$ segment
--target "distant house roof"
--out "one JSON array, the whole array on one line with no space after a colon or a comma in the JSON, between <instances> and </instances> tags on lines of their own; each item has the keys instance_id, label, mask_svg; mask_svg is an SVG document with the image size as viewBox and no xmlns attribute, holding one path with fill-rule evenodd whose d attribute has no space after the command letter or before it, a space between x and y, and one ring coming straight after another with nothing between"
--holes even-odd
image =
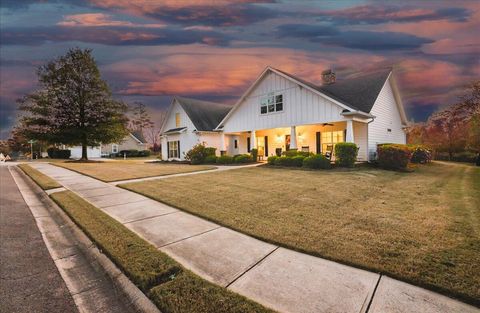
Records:
<instances>
[{"instance_id":1,"label":"distant house roof","mask_svg":"<svg viewBox=\"0 0 480 313\"><path fill-rule=\"evenodd\" d=\"M178 133L186 129L186 127L181 127L177 128L173 128L168 130L164 132L165 134Z\"/></svg>"},{"instance_id":2,"label":"distant house roof","mask_svg":"<svg viewBox=\"0 0 480 313\"><path fill-rule=\"evenodd\" d=\"M181 97L176 96L175 98L185 111L194 125L197 131L211 131L215 129L223 118L224 118L233 106L229 105L199 100Z\"/></svg>"},{"instance_id":3,"label":"distant house roof","mask_svg":"<svg viewBox=\"0 0 480 313\"><path fill-rule=\"evenodd\" d=\"M145 139L143 134L142 131L138 130L136 131L129 132L131 133L129 134L140 143L144 143L143 144L147 143L146 139Z\"/></svg>"},{"instance_id":4,"label":"distant house roof","mask_svg":"<svg viewBox=\"0 0 480 313\"><path fill-rule=\"evenodd\" d=\"M364 73L358 73L355 77L335 81L337 82L327 85L317 85L299 78L293 75L277 69L275 70L284 74L336 100L353 109L359 110L369 114L380 92L392 70L388 69L378 70L374 72Z\"/></svg>"}]
</instances>

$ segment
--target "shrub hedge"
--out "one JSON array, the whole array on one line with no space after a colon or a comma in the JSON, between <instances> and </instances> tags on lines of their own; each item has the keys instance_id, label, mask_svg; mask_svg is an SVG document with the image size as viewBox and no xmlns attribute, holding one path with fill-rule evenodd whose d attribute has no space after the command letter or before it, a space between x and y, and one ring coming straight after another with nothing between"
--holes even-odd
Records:
<instances>
[{"instance_id":1,"label":"shrub hedge","mask_svg":"<svg viewBox=\"0 0 480 313\"><path fill-rule=\"evenodd\" d=\"M210 155L215 155L216 148L211 147L207 147L203 144L198 144L191 148L186 154L185 157L186 160L190 161L191 164L201 164L205 162L205 158Z\"/></svg>"},{"instance_id":2,"label":"shrub hedge","mask_svg":"<svg viewBox=\"0 0 480 313\"><path fill-rule=\"evenodd\" d=\"M233 163L233 158L232 156L224 155L222 156L221 156L216 159L216 163L221 164L229 164Z\"/></svg>"},{"instance_id":3,"label":"shrub hedge","mask_svg":"<svg viewBox=\"0 0 480 313\"><path fill-rule=\"evenodd\" d=\"M217 162L217 157L214 155L207 155L204 160L204 163L209 164L213 164Z\"/></svg>"},{"instance_id":4,"label":"shrub hedge","mask_svg":"<svg viewBox=\"0 0 480 313\"><path fill-rule=\"evenodd\" d=\"M271 156L267 158L267 163L270 165L275 165L275 162L278 157L279 156L274 155L276 156Z\"/></svg>"},{"instance_id":5,"label":"shrub hedge","mask_svg":"<svg viewBox=\"0 0 480 313\"><path fill-rule=\"evenodd\" d=\"M241 155L236 155L233 160L235 164L236 163L248 163L252 162L252 157L250 155L246 154L239 154Z\"/></svg>"},{"instance_id":6,"label":"shrub hedge","mask_svg":"<svg viewBox=\"0 0 480 313\"><path fill-rule=\"evenodd\" d=\"M421 146L411 146L410 148L412 153L410 162L411 161L412 163L416 163L425 164L431 162L432 158L432 155L430 150L425 147Z\"/></svg>"},{"instance_id":7,"label":"shrub hedge","mask_svg":"<svg viewBox=\"0 0 480 313\"><path fill-rule=\"evenodd\" d=\"M292 157L291 158L291 166L300 167L304 166L303 165L303 162L306 157L302 155L297 155Z\"/></svg>"},{"instance_id":8,"label":"shrub hedge","mask_svg":"<svg viewBox=\"0 0 480 313\"><path fill-rule=\"evenodd\" d=\"M251 149L250 153L253 161L256 162L257 162L258 158L258 149L253 148L255 149Z\"/></svg>"},{"instance_id":9,"label":"shrub hedge","mask_svg":"<svg viewBox=\"0 0 480 313\"><path fill-rule=\"evenodd\" d=\"M63 150L53 147L47 149L47 153L49 157L49 158L56 159L69 159L71 155L71 151L69 150Z\"/></svg>"},{"instance_id":10,"label":"shrub hedge","mask_svg":"<svg viewBox=\"0 0 480 313\"><path fill-rule=\"evenodd\" d=\"M378 162L379 166L385 169L391 169L396 170L405 169L410 161L411 155L411 149L409 149L407 145L397 144L381 144L377 146Z\"/></svg>"},{"instance_id":11,"label":"shrub hedge","mask_svg":"<svg viewBox=\"0 0 480 313\"><path fill-rule=\"evenodd\" d=\"M453 153L451 159L450 157L448 153L449 152L439 152L435 153L434 158L436 160L449 161L460 162L475 163L476 159L476 153L467 151L462 152L454 153Z\"/></svg>"},{"instance_id":12,"label":"shrub hedge","mask_svg":"<svg viewBox=\"0 0 480 313\"><path fill-rule=\"evenodd\" d=\"M145 157L150 156L151 152L150 150L144 150L130 149L128 150L122 150L118 152L118 153L114 155L118 157L124 157L126 154L126 157Z\"/></svg>"},{"instance_id":13,"label":"shrub hedge","mask_svg":"<svg viewBox=\"0 0 480 313\"><path fill-rule=\"evenodd\" d=\"M303 167L307 168L316 169L328 169L331 167L330 160L327 159L324 155L320 154L316 154L305 158L303 161Z\"/></svg>"},{"instance_id":14,"label":"shrub hedge","mask_svg":"<svg viewBox=\"0 0 480 313\"><path fill-rule=\"evenodd\" d=\"M335 144L335 163L340 166L345 167L353 167L356 161L359 149L355 143L343 142Z\"/></svg>"}]
</instances>

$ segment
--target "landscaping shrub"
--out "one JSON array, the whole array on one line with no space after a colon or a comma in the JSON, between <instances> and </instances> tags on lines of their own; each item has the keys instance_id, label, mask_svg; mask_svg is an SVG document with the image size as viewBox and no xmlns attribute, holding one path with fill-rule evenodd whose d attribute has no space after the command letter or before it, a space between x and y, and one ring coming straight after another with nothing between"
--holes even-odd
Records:
<instances>
[{"instance_id":1,"label":"landscaping shrub","mask_svg":"<svg viewBox=\"0 0 480 313\"><path fill-rule=\"evenodd\" d=\"M47 149L47 153L49 157L49 158L56 159L69 159L71 155L71 151L69 150L63 150L53 147Z\"/></svg>"},{"instance_id":2,"label":"landscaping shrub","mask_svg":"<svg viewBox=\"0 0 480 313\"><path fill-rule=\"evenodd\" d=\"M255 149L251 149L250 153L252 157L252 160L255 162L257 162L258 158L258 149L254 148Z\"/></svg>"},{"instance_id":3,"label":"landscaping shrub","mask_svg":"<svg viewBox=\"0 0 480 313\"><path fill-rule=\"evenodd\" d=\"M267 158L267 163L270 165L275 165L275 162L278 157L279 156L271 156Z\"/></svg>"},{"instance_id":4,"label":"landscaping shrub","mask_svg":"<svg viewBox=\"0 0 480 313\"><path fill-rule=\"evenodd\" d=\"M307 168L316 169L328 169L331 167L330 160L327 159L324 155L320 154L316 154L305 158L303 161L303 167Z\"/></svg>"},{"instance_id":5,"label":"landscaping shrub","mask_svg":"<svg viewBox=\"0 0 480 313\"><path fill-rule=\"evenodd\" d=\"M138 157L146 157L150 156L151 152L150 150L142 150L138 152Z\"/></svg>"},{"instance_id":6,"label":"landscaping shrub","mask_svg":"<svg viewBox=\"0 0 480 313\"><path fill-rule=\"evenodd\" d=\"M397 144L381 144L377 146L378 159L378 163L380 167L387 169L391 169L396 170L405 169L407 166L411 157L411 152L409 148L405 145Z\"/></svg>"},{"instance_id":7,"label":"landscaping shrub","mask_svg":"<svg viewBox=\"0 0 480 313\"><path fill-rule=\"evenodd\" d=\"M294 166L293 159L292 157L282 156L276 159L274 164L278 166L286 166L284 167Z\"/></svg>"},{"instance_id":8,"label":"landscaping shrub","mask_svg":"<svg viewBox=\"0 0 480 313\"><path fill-rule=\"evenodd\" d=\"M289 149L291 150L285 151L282 153L283 156L292 157L297 155L298 150L296 149Z\"/></svg>"},{"instance_id":9,"label":"landscaping shrub","mask_svg":"<svg viewBox=\"0 0 480 313\"><path fill-rule=\"evenodd\" d=\"M248 163L252 162L252 157L250 155L246 154L242 154L240 155L236 155L234 158L234 163Z\"/></svg>"},{"instance_id":10,"label":"landscaping shrub","mask_svg":"<svg viewBox=\"0 0 480 313\"><path fill-rule=\"evenodd\" d=\"M412 163L416 163L425 164L431 162L432 158L432 155L430 150L425 147L421 146L415 146L411 148L412 153L411 160Z\"/></svg>"},{"instance_id":11,"label":"landscaping shrub","mask_svg":"<svg viewBox=\"0 0 480 313\"><path fill-rule=\"evenodd\" d=\"M335 144L335 163L340 166L345 167L353 167L356 161L359 149L355 143L343 142Z\"/></svg>"},{"instance_id":12,"label":"landscaping shrub","mask_svg":"<svg viewBox=\"0 0 480 313\"><path fill-rule=\"evenodd\" d=\"M186 160L190 161L191 164L201 164L205 162L205 158L210 155L215 155L215 151L216 149L211 147L207 147L203 144L197 144L190 150L186 153L185 158Z\"/></svg>"},{"instance_id":13,"label":"landscaping shrub","mask_svg":"<svg viewBox=\"0 0 480 313\"><path fill-rule=\"evenodd\" d=\"M475 163L476 159L476 153L467 151L462 152L454 153L453 153L451 159L450 157L448 153L449 152L436 152L434 155L434 159L436 160L449 161L460 162Z\"/></svg>"},{"instance_id":14,"label":"landscaping shrub","mask_svg":"<svg viewBox=\"0 0 480 313\"><path fill-rule=\"evenodd\" d=\"M205 147L205 152L206 156L216 155L216 148L212 147Z\"/></svg>"},{"instance_id":15,"label":"landscaping shrub","mask_svg":"<svg viewBox=\"0 0 480 313\"><path fill-rule=\"evenodd\" d=\"M221 164L229 164L233 163L233 157L231 156L225 155L223 155L221 156L216 159L216 163Z\"/></svg>"},{"instance_id":16,"label":"landscaping shrub","mask_svg":"<svg viewBox=\"0 0 480 313\"><path fill-rule=\"evenodd\" d=\"M217 157L214 155L207 155L205 158L204 163L209 164L213 164L217 162Z\"/></svg>"},{"instance_id":17,"label":"landscaping shrub","mask_svg":"<svg viewBox=\"0 0 480 313\"><path fill-rule=\"evenodd\" d=\"M302 155L296 155L291 158L291 166L300 167L304 166L303 165L303 162L306 157Z\"/></svg>"}]
</instances>

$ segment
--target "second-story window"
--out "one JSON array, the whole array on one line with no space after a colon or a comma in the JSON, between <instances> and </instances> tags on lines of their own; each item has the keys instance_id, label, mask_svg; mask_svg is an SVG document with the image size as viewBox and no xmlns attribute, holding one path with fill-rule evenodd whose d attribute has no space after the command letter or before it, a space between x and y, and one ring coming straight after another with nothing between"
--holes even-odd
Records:
<instances>
[{"instance_id":1,"label":"second-story window","mask_svg":"<svg viewBox=\"0 0 480 313\"><path fill-rule=\"evenodd\" d=\"M283 111L283 94L279 94L275 95L273 92L266 97L262 98L260 104L260 114L264 114Z\"/></svg>"},{"instance_id":2,"label":"second-story window","mask_svg":"<svg viewBox=\"0 0 480 313\"><path fill-rule=\"evenodd\" d=\"M181 123L180 118L180 113L176 113L175 116L176 128L179 128L180 126L180 121Z\"/></svg>"}]
</instances>

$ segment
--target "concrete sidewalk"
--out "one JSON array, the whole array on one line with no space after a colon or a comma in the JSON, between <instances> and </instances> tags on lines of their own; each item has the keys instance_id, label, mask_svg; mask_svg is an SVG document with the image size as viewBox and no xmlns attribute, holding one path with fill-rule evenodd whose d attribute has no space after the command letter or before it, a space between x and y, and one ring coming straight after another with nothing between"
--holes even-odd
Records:
<instances>
[{"instance_id":1,"label":"concrete sidewalk","mask_svg":"<svg viewBox=\"0 0 480 313\"><path fill-rule=\"evenodd\" d=\"M129 191L111 185L66 169L47 164L30 164L36 169L56 180L66 188L78 194L91 203L98 207L202 277L281 312L375 312L430 312L440 313L445 312L471 313L480 311L476 308L435 293L377 274L275 246L258 240Z\"/></svg>"}]
</instances>

